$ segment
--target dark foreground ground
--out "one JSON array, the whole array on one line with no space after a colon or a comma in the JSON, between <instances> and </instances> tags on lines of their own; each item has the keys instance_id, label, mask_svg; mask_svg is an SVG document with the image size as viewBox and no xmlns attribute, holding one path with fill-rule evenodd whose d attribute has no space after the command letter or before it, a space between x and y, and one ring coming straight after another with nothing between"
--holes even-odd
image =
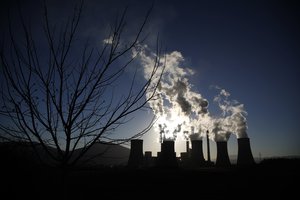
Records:
<instances>
[{"instance_id":1,"label":"dark foreground ground","mask_svg":"<svg viewBox=\"0 0 300 200\"><path fill-rule=\"evenodd\" d=\"M259 199L263 198L270 199L298 199L300 190L299 177L300 163L300 159L277 159L273 160L266 160L261 163L251 167L239 167L233 166L227 169L213 168L185 169L181 168L175 169L147 169L131 170L124 168L77 169L72 172L63 180L60 172L52 168L34 166L30 167L12 166L1 169L1 199L93 199L152 199L171 198L182 199L192 198L195 199Z\"/></svg>"}]
</instances>

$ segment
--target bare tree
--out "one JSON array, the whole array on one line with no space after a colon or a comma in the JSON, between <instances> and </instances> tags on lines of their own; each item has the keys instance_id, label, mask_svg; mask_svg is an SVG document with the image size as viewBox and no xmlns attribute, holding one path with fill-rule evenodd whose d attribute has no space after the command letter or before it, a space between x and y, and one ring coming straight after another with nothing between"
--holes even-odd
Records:
<instances>
[{"instance_id":1,"label":"bare tree","mask_svg":"<svg viewBox=\"0 0 300 200\"><path fill-rule=\"evenodd\" d=\"M136 35L130 41L125 43L122 37L124 32L126 9L114 25L101 50L92 47L87 40L82 46L76 39L79 29L83 6L82 2L76 6L71 17L60 29L56 29L49 17L47 5L44 6L43 27L43 36L46 42L46 48L39 49L41 34L36 38L30 27L21 15L20 20L23 30L18 32L18 38L14 32L11 20L8 29L9 40L2 41L0 54L2 67L1 94L2 102L0 114L1 118L0 135L2 140L29 142L36 151L37 143L61 168L67 168L76 164L95 143L99 142L120 143L125 142L132 138L139 137L151 127L153 121L141 132L120 140L112 139L109 134L127 121L129 116L146 107L147 103L155 98L158 85L164 68L160 60L159 49L157 44L156 60L149 79L139 85L135 82L136 72L129 82L126 95L114 94L113 85L122 81L126 75L125 71L132 63L138 54L132 56L132 50L139 52L139 47L143 39L141 35L148 20L151 9L147 13L141 24L137 28ZM75 155L74 151L83 146L81 153ZM20 33L23 39L20 43ZM150 91L151 95L144 95Z\"/></svg>"}]
</instances>

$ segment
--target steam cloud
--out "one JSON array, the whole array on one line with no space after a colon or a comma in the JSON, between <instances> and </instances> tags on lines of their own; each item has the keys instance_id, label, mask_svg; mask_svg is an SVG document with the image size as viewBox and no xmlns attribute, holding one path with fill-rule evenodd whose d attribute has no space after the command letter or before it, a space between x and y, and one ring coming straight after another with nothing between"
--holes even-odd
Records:
<instances>
[{"instance_id":1,"label":"steam cloud","mask_svg":"<svg viewBox=\"0 0 300 200\"><path fill-rule=\"evenodd\" d=\"M244 108L244 105L235 100L229 100L230 93L226 91L226 90L219 87L216 87L216 89L220 90L219 94L214 98L214 101L218 103L219 107L222 111L222 117L220 117L222 127L223 131L228 132L229 136L226 135L224 136L229 138L230 134L231 133L235 134L237 138L244 138L248 137L247 134L247 126L246 117L247 113Z\"/></svg>"},{"instance_id":2,"label":"steam cloud","mask_svg":"<svg viewBox=\"0 0 300 200\"><path fill-rule=\"evenodd\" d=\"M159 61L158 65L165 65L165 69L158 88L157 89L157 98L149 103L149 104L152 109L154 114L157 118L156 131L160 133L159 141L162 142L166 140L175 140L179 135L185 140L190 140L201 139L205 134L208 129L210 139L217 141L227 141L231 134L235 134L238 138L247 137L247 133L246 112L243 105L234 100L232 101L229 100L230 93L220 87L216 87L219 91L219 93L214 99L222 112L219 117L212 117L208 111L209 102L199 93L192 90L192 86L189 82L188 78L194 74L193 70L189 68L184 68L179 65L185 60L179 51L174 51L164 55L164 60ZM138 56L143 68L145 78L148 79L152 72L152 68L155 63L155 54L149 50L148 46L139 46L143 50L137 55L137 52L133 51L133 56ZM151 89L146 95L148 96L152 94ZM158 74L154 79L157 79L154 82L159 78Z\"/></svg>"}]
</instances>

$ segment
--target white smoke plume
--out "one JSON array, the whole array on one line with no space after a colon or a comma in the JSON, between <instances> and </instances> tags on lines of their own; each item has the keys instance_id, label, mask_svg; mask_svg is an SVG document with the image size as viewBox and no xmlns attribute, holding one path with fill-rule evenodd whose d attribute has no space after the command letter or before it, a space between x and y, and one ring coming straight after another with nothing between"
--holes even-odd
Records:
<instances>
[{"instance_id":1,"label":"white smoke plume","mask_svg":"<svg viewBox=\"0 0 300 200\"><path fill-rule=\"evenodd\" d=\"M199 94L191 90L192 86L188 81L188 77L194 74L193 70L179 66L184 60L184 59L181 53L177 51L173 51L164 55L165 60L159 62L160 65L165 64L165 69L159 87L157 88L158 98L154 101L150 101L150 107L152 108L153 112L158 118L157 124L158 130L157 130L160 134L160 143L164 140L176 140L178 133L182 134L182 137L186 139L190 134L191 126L194 126L199 119L208 116L208 101ZM143 46L142 49L138 56L144 68L144 75L146 79L150 77L152 67L155 61L155 54L150 51L147 46ZM151 91L150 92L145 95L150 95Z\"/></svg>"},{"instance_id":2,"label":"white smoke plume","mask_svg":"<svg viewBox=\"0 0 300 200\"><path fill-rule=\"evenodd\" d=\"M199 125L198 132L195 132L195 128L196 127L192 126L191 127L190 135L189 133L185 139L188 140L190 139L191 141L194 140L201 140L202 138L201 132L201 128Z\"/></svg>"},{"instance_id":3,"label":"white smoke plume","mask_svg":"<svg viewBox=\"0 0 300 200\"><path fill-rule=\"evenodd\" d=\"M179 51L174 51L161 56L166 59L159 60L159 65L165 65L165 69L158 88L157 89L157 98L149 103L157 119L155 127L160 136L158 141L162 142L166 140L176 140L180 135L183 140L197 140L206 135L207 130L209 133L209 138L215 141L227 141L231 134L235 134L238 138L247 137L247 133L246 112L243 105L234 100L229 100L230 93L220 87L216 87L220 92L214 99L223 113L217 117L212 117L208 111L208 101L199 93L192 90L192 86L189 82L189 77L194 74L193 70L181 66L184 60L182 55ZM152 72L152 68L155 63L156 55L148 49L146 45L140 47L138 56L137 52L133 52L133 56L137 55L143 67L144 76L147 80ZM155 83L159 78L159 76L153 78ZM152 94L152 91L146 94L148 96Z\"/></svg>"},{"instance_id":4,"label":"white smoke plume","mask_svg":"<svg viewBox=\"0 0 300 200\"><path fill-rule=\"evenodd\" d=\"M218 105L222 112L222 116L218 119L217 119L215 123L220 124L223 130L218 133L218 137L220 137L220 135L224 135L225 139L227 141L231 133L235 134L237 138L244 138L248 137L247 134L247 126L246 117L247 113L244 108L244 105L235 100L231 100L229 99L230 95L230 93L226 91L226 90L219 87L215 87L220 91L218 95L214 98L214 101L218 103ZM222 132L226 132L226 134L221 134L219 133L224 133Z\"/></svg>"}]
</instances>

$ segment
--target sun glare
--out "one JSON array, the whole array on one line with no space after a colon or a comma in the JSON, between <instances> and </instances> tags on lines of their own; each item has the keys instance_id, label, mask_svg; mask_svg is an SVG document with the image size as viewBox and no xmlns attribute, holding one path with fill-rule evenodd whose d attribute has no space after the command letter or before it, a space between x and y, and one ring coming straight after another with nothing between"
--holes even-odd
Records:
<instances>
[{"instance_id":1,"label":"sun glare","mask_svg":"<svg viewBox=\"0 0 300 200\"><path fill-rule=\"evenodd\" d=\"M157 130L160 134L160 142L162 142L164 140L176 140L176 139L178 136L178 134L182 133L185 128L185 124L187 124L189 119L186 117L177 112L175 109L173 109L167 114L165 114L159 117L158 121L156 123L156 127L159 129Z\"/></svg>"}]
</instances>

